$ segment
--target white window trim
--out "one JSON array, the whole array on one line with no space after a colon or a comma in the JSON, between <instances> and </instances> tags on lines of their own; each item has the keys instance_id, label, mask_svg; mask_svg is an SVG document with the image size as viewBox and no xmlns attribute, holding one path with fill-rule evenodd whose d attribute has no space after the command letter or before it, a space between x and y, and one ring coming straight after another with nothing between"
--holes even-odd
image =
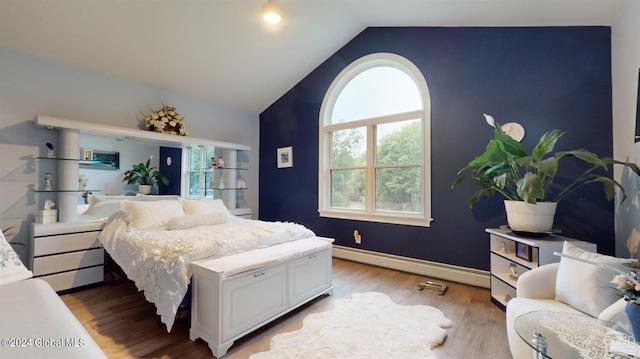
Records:
<instances>
[{"instance_id":1,"label":"white window trim","mask_svg":"<svg viewBox=\"0 0 640 359\"><path fill-rule=\"evenodd\" d=\"M421 72L412 62L401 56L389 53L378 53L365 56L355 61L345 68L334 80L330 86L322 102L319 119L319 164L318 191L319 215L323 217L366 221L429 227L432 220L431 215L431 154L430 147L431 141L430 130L431 126L430 109L430 97L428 87L425 79ZM333 106L344 87L356 76L366 70L381 66L387 66L396 68L403 71L417 83L425 109L398 116L398 120L413 116L423 118L423 163L422 167L423 175L422 191L423 195L421 213L415 213L384 211L374 211L332 208L330 206L330 174L328 169L329 157L328 159L329 139L327 132L353 126L355 123L365 126L377 123L376 118L359 121L352 121L347 124L336 124L326 125L328 118L333 112ZM368 181L374 181L373 176L367 176Z\"/></svg>"}]
</instances>

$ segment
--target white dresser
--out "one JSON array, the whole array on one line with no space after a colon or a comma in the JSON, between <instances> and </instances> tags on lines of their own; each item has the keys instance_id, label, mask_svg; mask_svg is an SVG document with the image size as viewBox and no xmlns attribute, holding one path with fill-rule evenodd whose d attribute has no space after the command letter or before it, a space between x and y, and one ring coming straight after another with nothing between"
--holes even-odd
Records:
<instances>
[{"instance_id":1,"label":"white dresser","mask_svg":"<svg viewBox=\"0 0 640 359\"><path fill-rule=\"evenodd\" d=\"M60 222L47 224L31 223L31 246L30 266L35 277L45 280L57 291L67 290L91 284L103 282L104 278L104 250L98 240L98 236L104 224L103 221L64 223Z\"/></svg>"},{"instance_id":2,"label":"white dresser","mask_svg":"<svg viewBox=\"0 0 640 359\"><path fill-rule=\"evenodd\" d=\"M491 295L491 301L504 311L509 299L516 297L516 291L517 277L527 271L549 263L560 261L560 257L555 255L554 252L562 252L564 241L569 241L574 245L585 250L593 252L597 252L597 244L573 239L558 235L551 235L540 238L531 238L513 234L510 230L502 229L485 229L490 235ZM530 248L531 254L531 260L521 258L516 255L516 244Z\"/></svg>"}]
</instances>

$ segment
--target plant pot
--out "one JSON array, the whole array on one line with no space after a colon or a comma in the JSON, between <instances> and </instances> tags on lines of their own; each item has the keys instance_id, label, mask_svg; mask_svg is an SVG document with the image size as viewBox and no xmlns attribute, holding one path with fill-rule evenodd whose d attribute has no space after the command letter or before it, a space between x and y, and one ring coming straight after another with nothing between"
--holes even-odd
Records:
<instances>
[{"instance_id":1,"label":"plant pot","mask_svg":"<svg viewBox=\"0 0 640 359\"><path fill-rule=\"evenodd\" d=\"M142 194L147 194L147 195L151 193L153 185L138 185L138 192Z\"/></svg>"},{"instance_id":2,"label":"plant pot","mask_svg":"<svg viewBox=\"0 0 640 359\"><path fill-rule=\"evenodd\" d=\"M518 201L504 200L507 216L507 220L510 228L516 231L536 233L546 233L551 232L557 205L557 202L539 202L536 204L532 204L522 201Z\"/></svg>"}]
</instances>

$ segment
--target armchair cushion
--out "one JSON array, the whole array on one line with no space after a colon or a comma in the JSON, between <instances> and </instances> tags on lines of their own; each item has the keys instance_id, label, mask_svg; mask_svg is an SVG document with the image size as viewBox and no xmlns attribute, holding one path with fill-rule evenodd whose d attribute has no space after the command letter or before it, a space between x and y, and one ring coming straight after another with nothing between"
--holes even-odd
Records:
<instances>
[{"instance_id":1,"label":"armchair cushion","mask_svg":"<svg viewBox=\"0 0 640 359\"><path fill-rule=\"evenodd\" d=\"M615 285L609 282L617 273L611 269L569 258L562 257L558 269L555 292L556 299L594 317L598 317L600 313L619 299L620 294ZM589 252L577 247L565 240L563 249L563 253L582 259L623 270L626 269L621 265L625 259Z\"/></svg>"},{"instance_id":2,"label":"armchair cushion","mask_svg":"<svg viewBox=\"0 0 640 359\"><path fill-rule=\"evenodd\" d=\"M550 299L555 300L556 279L559 263L551 263L539 267L534 270L528 271L522 274L518 279L516 296L519 298L542 299Z\"/></svg>"},{"instance_id":3,"label":"armchair cushion","mask_svg":"<svg viewBox=\"0 0 640 359\"><path fill-rule=\"evenodd\" d=\"M598 319L613 323L617 323L621 326L625 327L630 325L628 318L625 312L625 309L628 302L621 298L615 302L600 313Z\"/></svg>"}]
</instances>

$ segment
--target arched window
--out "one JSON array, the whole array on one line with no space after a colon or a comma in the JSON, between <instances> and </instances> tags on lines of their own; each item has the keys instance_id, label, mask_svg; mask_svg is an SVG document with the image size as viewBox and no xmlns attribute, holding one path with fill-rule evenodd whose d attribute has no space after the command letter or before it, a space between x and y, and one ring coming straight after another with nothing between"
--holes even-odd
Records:
<instances>
[{"instance_id":1,"label":"arched window","mask_svg":"<svg viewBox=\"0 0 640 359\"><path fill-rule=\"evenodd\" d=\"M332 83L322 103L319 122L319 212L322 217L329 217L424 226L430 226L430 102L427 84L419 69L412 63L399 55L384 53L377 53L360 58L343 70Z\"/></svg>"}]
</instances>

